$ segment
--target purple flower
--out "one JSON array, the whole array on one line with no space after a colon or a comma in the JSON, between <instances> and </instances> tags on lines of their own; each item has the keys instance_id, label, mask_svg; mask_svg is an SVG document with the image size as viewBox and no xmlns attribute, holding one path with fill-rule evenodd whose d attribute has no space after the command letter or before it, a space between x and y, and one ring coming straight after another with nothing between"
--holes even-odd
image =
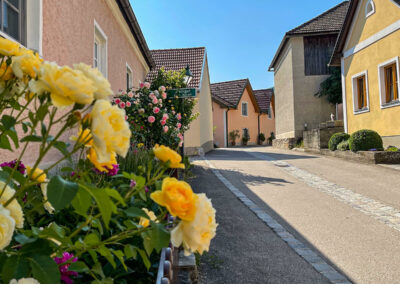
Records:
<instances>
[{"instance_id":1,"label":"purple flower","mask_svg":"<svg viewBox=\"0 0 400 284\"><path fill-rule=\"evenodd\" d=\"M69 268L70 264L60 265L72 259L71 262L75 262L78 260L72 253L64 252L62 257L55 257L54 260L59 266L59 268L61 276L61 280L67 284L72 284L74 283L72 279L71 280L70 276L78 277L78 273L74 271L69 271Z\"/></svg>"},{"instance_id":2,"label":"purple flower","mask_svg":"<svg viewBox=\"0 0 400 284\"><path fill-rule=\"evenodd\" d=\"M9 162L5 162L1 164L0 163L0 167L8 167L13 169L13 167L14 169L17 163L17 160L14 160ZM16 169L22 174L26 174L25 173L26 168L22 162L18 162L18 165Z\"/></svg>"},{"instance_id":3,"label":"purple flower","mask_svg":"<svg viewBox=\"0 0 400 284\"><path fill-rule=\"evenodd\" d=\"M98 169L94 168L93 169L96 173L101 174L105 174L105 173L109 176L114 176L118 174L119 168L119 164L112 164L113 168L112 169L108 169L108 171L106 172L99 171Z\"/></svg>"},{"instance_id":4,"label":"purple flower","mask_svg":"<svg viewBox=\"0 0 400 284\"><path fill-rule=\"evenodd\" d=\"M131 180L130 183L130 187L132 188L136 186L136 181L135 180Z\"/></svg>"},{"instance_id":5,"label":"purple flower","mask_svg":"<svg viewBox=\"0 0 400 284\"><path fill-rule=\"evenodd\" d=\"M144 188L146 193L149 192L149 189L146 185Z\"/></svg>"}]
</instances>

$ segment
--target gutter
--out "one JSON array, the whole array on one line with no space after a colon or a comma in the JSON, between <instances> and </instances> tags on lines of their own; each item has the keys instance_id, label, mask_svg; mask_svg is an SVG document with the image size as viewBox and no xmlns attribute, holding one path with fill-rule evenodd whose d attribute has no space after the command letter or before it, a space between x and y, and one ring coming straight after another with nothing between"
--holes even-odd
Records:
<instances>
[{"instance_id":1,"label":"gutter","mask_svg":"<svg viewBox=\"0 0 400 284\"><path fill-rule=\"evenodd\" d=\"M228 106L226 113L225 114L226 118L225 116L226 124L226 139L227 143L226 147L229 148L229 134L228 129L229 131L228 122L228 113L230 109Z\"/></svg>"}]
</instances>

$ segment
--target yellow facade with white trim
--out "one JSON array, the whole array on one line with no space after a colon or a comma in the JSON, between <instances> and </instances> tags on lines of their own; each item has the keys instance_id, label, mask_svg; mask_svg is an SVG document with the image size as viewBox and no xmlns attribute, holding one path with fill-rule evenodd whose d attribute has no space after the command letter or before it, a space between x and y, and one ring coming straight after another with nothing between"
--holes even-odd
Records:
<instances>
[{"instance_id":1,"label":"yellow facade with white trim","mask_svg":"<svg viewBox=\"0 0 400 284\"><path fill-rule=\"evenodd\" d=\"M400 6L395 3L391 0L373 0L374 12L366 18L366 6L370 0L363 0L359 3L343 53L344 57L342 60L342 71L344 75L347 125L347 132L351 134L356 131L362 129L371 129L377 131L383 138L386 146L390 144L400 146L400 103L389 107L382 107L381 96L379 71L379 65L390 60L400 58ZM355 75L366 71L367 75L368 97L369 106L368 110L358 113L354 111L353 84L352 79ZM399 77L399 66L397 66L397 73ZM400 94L399 85L397 87Z\"/></svg>"}]
</instances>

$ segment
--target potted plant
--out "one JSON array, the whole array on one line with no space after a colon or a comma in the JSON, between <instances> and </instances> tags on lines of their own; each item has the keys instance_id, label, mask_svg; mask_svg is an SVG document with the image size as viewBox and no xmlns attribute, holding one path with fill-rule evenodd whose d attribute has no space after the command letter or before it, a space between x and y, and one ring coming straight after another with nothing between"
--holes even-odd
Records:
<instances>
[{"instance_id":1,"label":"potted plant","mask_svg":"<svg viewBox=\"0 0 400 284\"><path fill-rule=\"evenodd\" d=\"M270 136L268 139L268 144L271 145L272 145L272 141L275 139L275 135L273 131L272 133L271 131Z\"/></svg>"},{"instance_id":2,"label":"potted plant","mask_svg":"<svg viewBox=\"0 0 400 284\"><path fill-rule=\"evenodd\" d=\"M266 139L264 134L262 133L261 132L258 136L258 137L257 141L258 145L262 145L263 143Z\"/></svg>"},{"instance_id":3,"label":"potted plant","mask_svg":"<svg viewBox=\"0 0 400 284\"><path fill-rule=\"evenodd\" d=\"M242 137L242 145L246 146L249 140L250 140L250 135L249 137L248 131L245 131Z\"/></svg>"},{"instance_id":4,"label":"potted plant","mask_svg":"<svg viewBox=\"0 0 400 284\"><path fill-rule=\"evenodd\" d=\"M236 139L240 137L239 132L239 130L231 130L233 131L229 132L229 137L231 141L231 145L234 146L236 145Z\"/></svg>"}]
</instances>

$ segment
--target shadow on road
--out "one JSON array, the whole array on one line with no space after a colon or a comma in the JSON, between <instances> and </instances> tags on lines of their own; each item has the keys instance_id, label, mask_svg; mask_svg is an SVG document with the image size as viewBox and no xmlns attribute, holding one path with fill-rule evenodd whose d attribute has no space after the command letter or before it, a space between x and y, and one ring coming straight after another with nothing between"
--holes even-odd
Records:
<instances>
[{"instance_id":1,"label":"shadow on road","mask_svg":"<svg viewBox=\"0 0 400 284\"><path fill-rule=\"evenodd\" d=\"M256 159L248 155L245 151L241 152L236 150L232 150L225 148L220 148L217 150L208 153L210 154L214 160L232 160L249 161ZM309 155L300 155L290 154L274 153L268 152L269 157L275 160L286 160L309 159L316 159L320 157ZM252 152L256 154L266 155L267 153L259 151L255 148Z\"/></svg>"}]
</instances>

